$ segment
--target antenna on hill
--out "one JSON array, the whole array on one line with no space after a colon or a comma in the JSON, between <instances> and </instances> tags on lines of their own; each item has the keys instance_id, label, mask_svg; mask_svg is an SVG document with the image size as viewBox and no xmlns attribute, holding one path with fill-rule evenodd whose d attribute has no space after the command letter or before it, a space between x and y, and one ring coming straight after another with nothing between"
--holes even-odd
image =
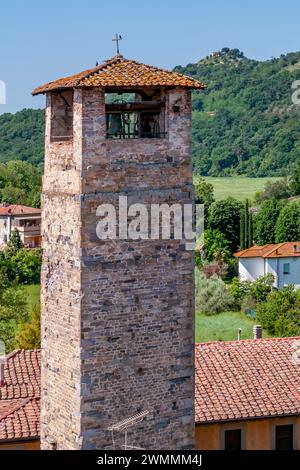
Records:
<instances>
[{"instance_id":1,"label":"antenna on hill","mask_svg":"<svg viewBox=\"0 0 300 470\"><path fill-rule=\"evenodd\" d=\"M139 447L128 445L128 438L127 440L128 429L142 422L144 419L149 413L149 411L145 411L134 415L119 422L107 428L108 431L111 431L112 435L113 447L114 450L116 450L114 436L114 432L123 432L125 433L124 438L125 439L124 444L124 450L131 450L133 449L138 450L142 450L144 449Z\"/></svg>"}]
</instances>

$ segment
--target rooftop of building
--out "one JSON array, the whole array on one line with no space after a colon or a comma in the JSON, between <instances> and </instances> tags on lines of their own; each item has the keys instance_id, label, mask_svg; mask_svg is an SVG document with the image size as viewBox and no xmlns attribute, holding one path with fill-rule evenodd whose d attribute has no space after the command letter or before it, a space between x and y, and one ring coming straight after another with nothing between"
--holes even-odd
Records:
<instances>
[{"instance_id":1,"label":"rooftop of building","mask_svg":"<svg viewBox=\"0 0 300 470\"><path fill-rule=\"evenodd\" d=\"M277 338L201 343L196 345L196 383L195 394L196 422L201 424L215 422L296 415L300 415L300 337L291 337L287 338Z\"/></svg>"},{"instance_id":2,"label":"rooftop of building","mask_svg":"<svg viewBox=\"0 0 300 470\"><path fill-rule=\"evenodd\" d=\"M196 344L195 353L196 382L195 387L195 424L206 424L215 422L300 415L300 337L275 338L233 341L219 341ZM7 356L4 371L4 382L0 387L0 440L36 439L39 435L40 403L40 350L17 350Z\"/></svg>"},{"instance_id":3,"label":"rooftop of building","mask_svg":"<svg viewBox=\"0 0 300 470\"><path fill-rule=\"evenodd\" d=\"M192 89L202 89L206 86L201 82L190 77L166 70L127 59L118 54L114 57L95 67L73 75L50 82L35 89L32 94L34 95L73 88L89 88L93 87L114 88L131 89L149 87L178 87Z\"/></svg>"},{"instance_id":4,"label":"rooftop of building","mask_svg":"<svg viewBox=\"0 0 300 470\"><path fill-rule=\"evenodd\" d=\"M275 244L267 244L263 246L258 246L256 245L241 251L236 252L234 256L238 258L253 258L257 257L268 258L293 257L295 256L298 257L300 256L300 241L296 242L286 242Z\"/></svg>"},{"instance_id":5,"label":"rooftop of building","mask_svg":"<svg viewBox=\"0 0 300 470\"><path fill-rule=\"evenodd\" d=\"M40 350L17 350L6 356L6 361L4 367L4 374L1 378L0 391L0 441L7 440L38 439L39 435L40 411Z\"/></svg>"},{"instance_id":6,"label":"rooftop of building","mask_svg":"<svg viewBox=\"0 0 300 470\"><path fill-rule=\"evenodd\" d=\"M1 205L0 206L0 216L6 216L10 215L17 216L25 216L23 215L33 216L31 215L40 216L41 214L41 209L35 208L30 207L22 205L13 205L3 204Z\"/></svg>"}]
</instances>

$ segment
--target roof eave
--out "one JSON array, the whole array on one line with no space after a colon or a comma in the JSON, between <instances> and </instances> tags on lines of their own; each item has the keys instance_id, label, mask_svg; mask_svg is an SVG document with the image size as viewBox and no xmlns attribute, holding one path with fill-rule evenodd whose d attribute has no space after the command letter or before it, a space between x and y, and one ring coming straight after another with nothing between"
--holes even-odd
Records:
<instances>
[{"instance_id":1,"label":"roof eave","mask_svg":"<svg viewBox=\"0 0 300 470\"><path fill-rule=\"evenodd\" d=\"M253 421L253 420L270 419L282 418L287 417L300 416L300 410L299 412L285 413L277 414L265 415L241 417L237 418L236 417L223 419L214 419L205 421L197 420L196 418L195 423L197 425L205 425L221 423L228 422L234 422L250 420Z\"/></svg>"},{"instance_id":2,"label":"roof eave","mask_svg":"<svg viewBox=\"0 0 300 470\"><path fill-rule=\"evenodd\" d=\"M173 84L157 84L156 86L149 84L150 85L145 84L137 85L118 85L116 84L99 86L87 85L73 85L61 87L46 88L47 85L37 88L32 92L32 96L35 96L43 94L52 93L56 93L61 92L72 89L81 89L79 88L86 89L100 88L109 89L129 89L134 90L142 88L165 88L170 89L179 88L193 90L203 90L207 88L207 86L203 84L199 83L199 85L195 84L187 85L185 86Z\"/></svg>"}]
</instances>

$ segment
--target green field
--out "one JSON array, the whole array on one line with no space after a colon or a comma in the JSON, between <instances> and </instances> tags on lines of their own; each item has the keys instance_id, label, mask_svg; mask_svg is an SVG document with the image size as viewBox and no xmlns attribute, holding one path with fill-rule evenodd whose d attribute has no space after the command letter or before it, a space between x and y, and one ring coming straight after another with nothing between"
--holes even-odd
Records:
<instances>
[{"instance_id":1,"label":"green field","mask_svg":"<svg viewBox=\"0 0 300 470\"><path fill-rule=\"evenodd\" d=\"M253 326L256 322L241 312L226 312L208 316L198 313L196 316L196 342L203 342L221 340L236 340L238 328L242 329L241 339L249 339L253 337L253 333L252 330ZM32 306L39 303L40 295L40 285L29 285L24 287L27 298L28 305ZM266 331L264 331L264 337L269 337Z\"/></svg>"},{"instance_id":2,"label":"green field","mask_svg":"<svg viewBox=\"0 0 300 470\"><path fill-rule=\"evenodd\" d=\"M243 200L247 199L253 200L255 193L263 190L267 181L275 181L281 179L276 177L256 178L250 178L241 176L239 177L205 177L205 180L214 185L214 189L215 199L217 200L224 199L231 196L239 200Z\"/></svg>"},{"instance_id":3,"label":"green field","mask_svg":"<svg viewBox=\"0 0 300 470\"><path fill-rule=\"evenodd\" d=\"M252 330L253 326L256 322L241 312L226 312L218 314L207 316L203 314L196 314L196 342L221 341L237 340L238 328L242 328L241 339L248 339L253 338L253 332ZM264 330L263 337L270 337Z\"/></svg>"},{"instance_id":4,"label":"green field","mask_svg":"<svg viewBox=\"0 0 300 470\"><path fill-rule=\"evenodd\" d=\"M25 292L25 293L29 307L31 307L39 303L40 301L40 285L38 284L36 285L28 285L24 286Z\"/></svg>"}]
</instances>

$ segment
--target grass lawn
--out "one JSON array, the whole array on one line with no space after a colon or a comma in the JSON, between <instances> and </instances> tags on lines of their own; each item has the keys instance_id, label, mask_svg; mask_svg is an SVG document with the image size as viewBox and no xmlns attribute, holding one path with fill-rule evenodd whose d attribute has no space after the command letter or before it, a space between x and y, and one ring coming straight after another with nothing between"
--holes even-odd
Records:
<instances>
[{"instance_id":1,"label":"grass lawn","mask_svg":"<svg viewBox=\"0 0 300 470\"><path fill-rule=\"evenodd\" d=\"M256 322L241 312L225 312L219 314L207 316L199 313L196 316L196 342L202 342L226 340L236 340L238 328L242 328L241 339L248 339L253 338L253 332L252 330L253 326ZM265 330L263 333L263 337L270 337Z\"/></svg>"},{"instance_id":2,"label":"grass lawn","mask_svg":"<svg viewBox=\"0 0 300 470\"><path fill-rule=\"evenodd\" d=\"M251 178L241 176L237 177L205 177L205 180L210 183L213 184L214 188L215 199L217 200L226 198L231 196L239 200L243 200L247 199L253 200L255 193L263 190L267 181L275 181L281 179L276 177L256 178Z\"/></svg>"},{"instance_id":3,"label":"grass lawn","mask_svg":"<svg viewBox=\"0 0 300 470\"><path fill-rule=\"evenodd\" d=\"M40 301L40 285L38 284L36 285L25 285L24 287L27 298L28 305L31 307L39 303Z\"/></svg>"}]
</instances>

